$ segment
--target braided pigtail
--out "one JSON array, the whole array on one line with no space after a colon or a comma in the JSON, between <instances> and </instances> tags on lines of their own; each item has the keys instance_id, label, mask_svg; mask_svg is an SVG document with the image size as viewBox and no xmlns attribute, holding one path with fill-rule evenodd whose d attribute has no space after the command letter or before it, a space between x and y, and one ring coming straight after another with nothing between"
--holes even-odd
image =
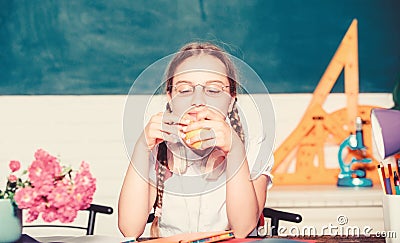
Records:
<instances>
[{"instance_id":1,"label":"braided pigtail","mask_svg":"<svg viewBox=\"0 0 400 243\"><path fill-rule=\"evenodd\" d=\"M167 147L165 142L163 142L159 144L157 155L157 161L158 165L157 172L157 194L156 199L154 205L155 217L153 221L150 229L150 233L151 237L160 237L159 226L159 218L161 217L162 211L163 196L164 190L164 182L165 174L167 166Z\"/></svg>"},{"instance_id":2,"label":"braided pigtail","mask_svg":"<svg viewBox=\"0 0 400 243\"><path fill-rule=\"evenodd\" d=\"M228 117L230 121L230 123L232 127L238 135L242 142L246 141L245 140L245 138L243 128L240 120L239 113L239 112L236 105L237 99L238 98L235 98L234 103L232 107L232 111L229 112Z\"/></svg>"}]
</instances>

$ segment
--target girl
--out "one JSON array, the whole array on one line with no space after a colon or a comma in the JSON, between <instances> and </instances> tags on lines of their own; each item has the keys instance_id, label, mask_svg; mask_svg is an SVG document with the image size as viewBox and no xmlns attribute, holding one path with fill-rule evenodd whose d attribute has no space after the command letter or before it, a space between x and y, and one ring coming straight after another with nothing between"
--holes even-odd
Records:
<instances>
[{"instance_id":1,"label":"girl","mask_svg":"<svg viewBox=\"0 0 400 243\"><path fill-rule=\"evenodd\" d=\"M270 181L269 172L272 167L273 160L267 161L261 172L252 170L253 162L249 163L246 156L245 137L236 106L237 76L235 68L228 55L215 45L208 43L188 43L173 58L166 71L166 93L168 101L166 111L152 116L135 146L130 165L127 170L119 198L118 224L120 230L124 236L138 237L143 233L149 214L154 206L156 216L151 227L151 237L168 236L180 233L228 230L233 230L236 237L246 237L256 226L265 204L267 187ZM251 178L252 173L257 174L256 178Z\"/></svg>"}]
</instances>

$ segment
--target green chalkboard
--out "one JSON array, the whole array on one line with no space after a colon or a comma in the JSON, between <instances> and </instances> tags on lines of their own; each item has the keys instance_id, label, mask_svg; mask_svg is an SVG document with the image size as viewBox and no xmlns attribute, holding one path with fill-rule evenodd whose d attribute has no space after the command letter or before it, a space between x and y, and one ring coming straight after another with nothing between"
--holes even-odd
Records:
<instances>
[{"instance_id":1,"label":"green chalkboard","mask_svg":"<svg viewBox=\"0 0 400 243\"><path fill-rule=\"evenodd\" d=\"M180 46L189 41L208 40L219 44L233 55L245 61L259 74L271 93L312 93L353 18L358 18L359 45L360 92L391 92L400 75L400 0L234 0L228 1L206 0L149 1L141 0L41 0L0 0L0 95L39 94L127 94L133 82L146 67L161 58L177 51ZM333 92L343 92L343 82L338 82ZM142 93L154 92L143 88Z\"/></svg>"}]
</instances>

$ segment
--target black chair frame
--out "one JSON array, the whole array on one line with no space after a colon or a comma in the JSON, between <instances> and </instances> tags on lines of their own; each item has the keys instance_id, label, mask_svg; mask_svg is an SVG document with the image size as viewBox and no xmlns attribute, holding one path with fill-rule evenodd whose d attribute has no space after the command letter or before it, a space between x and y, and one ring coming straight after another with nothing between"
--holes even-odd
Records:
<instances>
[{"instance_id":1,"label":"black chair frame","mask_svg":"<svg viewBox=\"0 0 400 243\"><path fill-rule=\"evenodd\" d=\"M92 235L94 234L94 230L96 218L96 214L98 213L107 214L109 215L113 213L113 208L111 207L100 205L95 204L91 204L87 209L83 209L86 211L90 211L89 212L87 227L76 226L68 225L55 225L47 224L49 225L44 224L38 225L24 225L23 227L29 228L40 227L57 227L66 228L81 229L86 230L86 235Z\"/></svg>"},{"instance_id":2,"label":"black chair frame","mask_svg":"<svg viewBox=\"0 0 400 243\"><path fill-rule=\"evenodd\" d=\"M280 220L292 222L296 223L300 223L302 220L302 216L298 214L291 213L273 209L269 208L264 208L263 211L263 216L266 218L270 218L271 220L271 232L272 236L276 236L278 235L279 223ZM147 218L147 223L151 223L154 219L154 213L150 213L148 219Z\"/></svg>"},{"instance_id":3,"label":"black chair frame","mask_svg":"<svg viewBox=\"0 0 400 243\"><path fill-rule=\"evenodd\" d=\"M269 208L264 208L263 210L263 214L265 218L270 218L271 220L271 232L272 236L276 236L278 235L279 223L280 220L292 222L296 223L300 223L302 220L302 216L298 214L291 213L277 210Z\"/></svg>"}]
</instances>

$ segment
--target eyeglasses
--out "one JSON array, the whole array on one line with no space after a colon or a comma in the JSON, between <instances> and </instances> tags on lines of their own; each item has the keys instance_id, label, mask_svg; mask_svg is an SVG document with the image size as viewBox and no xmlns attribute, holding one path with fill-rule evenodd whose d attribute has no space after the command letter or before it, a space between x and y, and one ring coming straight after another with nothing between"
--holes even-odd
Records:
<instances>
[{"instance_id":1,"label":"eyeglasses","mask_svg":"<svg viewBox=\"0 0 400 243\"><path fill-rule=\"evenodd\" d=\"M192 84L186 83L182 83L177 85L172 85L172 86L177 93L178 96L180 96L184 97L193 95L194 92L196 87L199 86L203 88L203 92L207 95L211 97L216 97L220 96L224 92L226 88L231 87L228 85L229 86L225 86L222 84L218 84L216 83L203 85L199 84L194 85Z\"/></svg>"}]
</instances>

